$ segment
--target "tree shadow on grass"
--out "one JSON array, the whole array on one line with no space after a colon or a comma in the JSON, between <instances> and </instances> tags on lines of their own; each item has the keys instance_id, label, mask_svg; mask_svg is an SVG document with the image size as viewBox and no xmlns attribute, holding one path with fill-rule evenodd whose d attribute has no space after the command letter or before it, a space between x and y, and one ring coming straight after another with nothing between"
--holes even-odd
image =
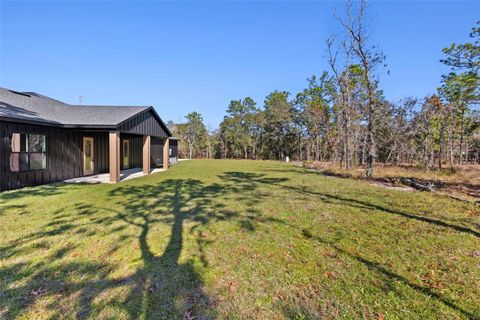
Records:
<instances>
[{"instance_id":1,"label":"tree shadow on grass","mask_svg":"<svg viewBox=\"0 0 480 320\"><path fill-rule=\"evenodd\" d=\"M313 191L307 188L301 188L292 186L278 185L284 188L297 192L310 195L317 196L323 201L335 204L345 205L346 204L350 206L360 208L360 209L375 210L387 213L401 216L406 218L428 223L453 230L458 232L470 234L476 237L480 237L480 232L467 227L458 225L433 218L414 214L398 210L391 209L380 205L357 199L355 199L335 194L331 194Z\"/></svg>"},{"instance_id":2,"label":"tree shadow on grass","mask_svg":"<svg viewBox=\"0 0 480 320\"><path fill-rule=\"evenodd\" d=\"M323 244L328 245L333 248L338 252L364 265L369 269L382 276L387 283L388 281L390 290L394 290L393 282L397 281L418 292L434 299L454 310L466 317L470 319L477 319L480 315L466 310L459 306L453 301L434 291L429 288L412 282L403 276L397 274L389 270L377 262L371 261L360 256L343 249L334 242L312 234L309 230L305 229L301 231L305 238L315 240Z\"/></svg>"},{"instance_id":3,"label":"tree shadow on grass","mask_svg":"<svg viewBox=\"0 0 480 320\"><path fill-rule=\"evenodd\" d=\"M0 192L0 205L6 203L4 201L21 199L27 197L43 197L61 194L67 192L71 191L73 189L77 189L81 187L78 185L68 184L61 182L38 186L32 187L27 187L16 190Z\"/></svg>"},{"instance_id":4,"label":"tree shadow on grass","mask_svg":"<svg viewBox=\"0 0 480 320\"><path fill-rule=\"evenodd\" d=\"M299 187L282 184L286 179L280 178L267 178L264 174L260 174L241 172L227 172L219 177L222 179L231 181L241 189L245 186L253 186L257 187L262 184L267 185L273 184L282 188L302 194L307 194L313 196L318 196L322 201L334 204L347 205L363 209L380 211L386 213L398 215L406 218L424 222L450 229L455 231L470 234L480 238L480 231L475 230L470 228L433 218L424 216L420 216L415 214L393 209L366 201L351 198L335 194L330 194L322 192L316 192L307 187Z\"/></svg>"},{"instance_id":5,"label":"tree shadow on grass","mask_svg":"<svg viewBox=\"0 0 480 320\"><path fill-rule=\"evenodd\" d=\"M62 194L76 188L76 186L67 185L63 183L55 183L52 184L34 187L29 187L17 190L12 190L8 191L0 192L0 216L4 215L4 214L10 210L17 210L16 215L25 215L29 213L25 204L11 204L11 201L23 199L27 197L45 197Z\"/></svg>"},{"instance_id":6,"label":"tree shadow on grass","mask_svg":"<svg viewBox=\"0 0 480 320\"><path fill-rule=\"evenodd\" d=\"M24 313L39 302L46 303L45 309L52 311L52 318L67 315L80 319L108 317L110 311L129 319L169 319L195 317L199 318L215 318L215 297L210 297L203 288L202 269L209 267L205 252L213 240L205 239L201 230L218 221L235 221L242 230L254 232L257 223L274 223L280 220L262 217L261 213L251 207L245 213L228 209L218 197L231 197L247 186L228 182L208 184L192 179L168 179L152 185L132 183L115 186L107 196L113 205L107 207L86 202L75 203L66 208L61 208L51 213L52 220L36 231L0 246L0 260L6 266L0 270L0 314L7 318L14 318ZM132 240L132 232L136 230L140 255L139 266L131 273L118 273L117 266L112 262L86 258L72 259L73 255L86 248L78 248L79 243L63 245L38 262L29 262L28 255L38 250L49 249L57 236L73 234L101 242L102 234L114 232L118 234L118 243L110 248L109 255L122 248L122 244ZM189 232L196 240L192 243L198 246L195 255L181 258L185 243L185 232ZM171 234L160 235L156 233L151 234L151 227L168 224ZM163 237L168 237L168 242L162 254L156 254L152 247L156 241L163 242ZM250 206L261 199L261 195L251 199L244 199ZM191 230L185 230L187 220ZM251 184L249 191L257 186ZM123 233L127 228L130 233Z\"/></svg>"},{"instance_id":7,"label":"tree shadow on grass","mask_svg":"<svg viewBox=\"0 0 480 320\"><path fill-rule=\"evenodd\" d=\"M221 178L233 181L240 186L252 183L258 187L260 184L273 184L279 187L302 194L306 194L319 197L319 199L325 202L342 205L346 205L369 210L376 210L390 214L398 215L406 218L428 223L446 228L462 233L470 234L480 238L480 232L466 227L457 225L431 218L391 209L383 206L356 199L314 191L307 187L298 187L282 184L282 179L276 181L259 174L239 172L226 172ZM351 253L341 248L332 241L328 241L317 236L312 235L309 230L302 230L304 238L313 239L331 246L343 254L363 264L372 270L382 275L387 278L389 282L395 281L399 281L418 292L431 297L467 317L473 319L479 316L460 307L453 301L434 291L426 287L412 283L408 279L389 270L382 265ZM300 310L297 308L292 309L285 305L283 309L285 316L289 317L296 316L294 312L301 312L298 314L308 315L308 310ZM296 228L296 227L288 223L289 227Z\"/></svg>"},{"instance_id":8,"label":"tree shadow on grass","mask_svg":"<svg viewBox=\"0 0 480 320\"><path fill-rule=\"evenodd\" d=\"M193 316L199 318L215 318L217 298L206 292L203 285L203 272L208 266L207 250L213 240L202 235L202 231L218 221L231 221L247 232L254 232L259 223L285 223L281 220L264 216L254 207L268 195L258 191L261 186L274 185L301 193L317 196L322 200L392 213L390 209L357 200L319 193L306 188L297 188L284 185L286 178L270 178L263 174L244 172L227 172L219 176L221 182L208 184L192 179L173 179L163 180L156 184L141 184L140 180L114 186L108 196L111 206L83 201L58 209L49 215L53 218L38 230L0 246L0 317L16 318L40 303L51 312L51 319L67 315L78 319L110 317L112 313L127 319L173 319ZM55 250L48 250L61 235L80 235L85 239L101 241L104 233L116 233L118 237L115 244L111 246L105 260L91 259L87 256L71 259L77 252L86 253L77 240L59 244ZM388 278L400 281L422 294L429 295L467 316L472 315L441 295L429 289L415 284L374 262L352 255L353 258ZM130 241L138 242L138 266L129 273L118 272L118 266L107 258ZM186 232L195 240L187 242L189 246L196 244L198 249L193 256L181 256L186 244ZM162 254L156 254L153 248L158 240L154 237L169 238ZM248 208L241 212L226 206L226 199L240 201ZM39 262L31 262L28 255L40 250L47 250L48 255ZM156 230L159 225L168 226L170 232L162 235Z\"/></svg>"}]
</instances>

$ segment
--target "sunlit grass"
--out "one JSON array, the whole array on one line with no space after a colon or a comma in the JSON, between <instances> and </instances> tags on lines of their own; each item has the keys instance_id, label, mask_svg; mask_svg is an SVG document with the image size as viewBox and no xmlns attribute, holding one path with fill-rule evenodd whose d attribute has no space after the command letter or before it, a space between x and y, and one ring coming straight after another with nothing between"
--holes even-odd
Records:
<instances>
[{"instance_id":1,"label":"sunlit grass","mask_svg":"<svg viewBox=\"0 0 480 320\"><path fill-rule=\"evenodd\" d=\"M477 207L434 194L388 190L355 180L326 177L291 165L273 162L233 161L205 161L183 161L166 172L113 185L52 185L0 193L0 318L41 319L71 318L158 319L187 318L271 319L280 318L307 319L344 317L349 318L480 318L480 213Z\"/></svg>"}]
</instances>

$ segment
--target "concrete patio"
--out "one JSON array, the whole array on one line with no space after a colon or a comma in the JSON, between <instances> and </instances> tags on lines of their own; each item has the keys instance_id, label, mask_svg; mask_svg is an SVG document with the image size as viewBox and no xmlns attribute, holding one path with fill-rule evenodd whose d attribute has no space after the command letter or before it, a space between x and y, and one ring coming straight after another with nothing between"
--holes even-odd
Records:
<instances>
[{"instance_id":1,"label":"concrete patio","mask_svg":"<svg viewBox=\"0 0 480 320\"><path fill-rule=\"evenodd\" d=\"M64 182L69 183L110 183L110 173L103 173L105 174L100 174L64 180ZM121 170L120 175L119 182L124 181L141 177L146 175L141 168L131 168L133 169ZM166 171L166 169L160 168L156 168L150 171L150 175L161 172Z\"/></svg>"}]
</instances>

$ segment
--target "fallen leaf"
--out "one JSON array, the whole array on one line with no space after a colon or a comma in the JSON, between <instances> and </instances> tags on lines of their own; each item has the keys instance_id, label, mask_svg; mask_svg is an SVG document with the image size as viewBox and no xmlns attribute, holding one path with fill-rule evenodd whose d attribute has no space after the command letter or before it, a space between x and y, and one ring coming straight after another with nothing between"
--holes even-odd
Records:
<instances>
[{"instance_id":1,"label":"fallen leaf","mask_svg":"<svg viewBox=\"0 0 480 320\"><path fill-rule=\"evenodd\" d=\"M232 293L236 290L238 286L238 282L234 281L230 281L228 284L228 289L230 293Z\"/></svg>"},{"instance_id":2,"label":"fallen leaf","mask_svg":"<svg viewBox=\"0 0 480 320\"><path fill-rule=\"evenodd\" d=\"M192 315L192 314L191 310L186 310L183 317L184 320L192 320L196 318Z\"/></svg>"},{"instance_id":3,"label":"fallen leaf","mask_svg":"<svg viewBox=\"0 0 480 320\"><path fill-rule=\"evenodd\" d=\"M331 258L336 258L337 256L337 254L333 252L327 251L329 250L324 250L322 253L323 256Z\"/></svg>"},{"instance_id":4,"label":"fallen leaf","mask_svg":"<svg viewBox=\"0 0 480 320\"><path fill-rule=\"evenodd\" d=\"M31 293L34 296L40 296L46 293L46 290L41 288L40 288L36 290L31 290L30 294Z\"/></svg>"}]
</instances>

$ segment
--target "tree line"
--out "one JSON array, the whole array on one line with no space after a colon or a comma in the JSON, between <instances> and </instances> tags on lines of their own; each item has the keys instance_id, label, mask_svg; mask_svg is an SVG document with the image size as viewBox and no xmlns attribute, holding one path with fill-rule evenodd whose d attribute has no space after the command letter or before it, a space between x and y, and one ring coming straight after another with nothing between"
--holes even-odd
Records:
<instances>
[{"instance_id":1,"label":"tree line","mask_svg":"<svg viewBox=\"0 0 480 320\"><path fill-rule=\"evenodd\" d=\"M336 163L347 169L353 166L365 165L367 178L371 176L376 162L396 164L422 165L426 168L461 165L468 163L480 163L480 117L477 109L480 95L479 84L480 54L480 22L469 32L470 41L463 44L453 44L443 50L444 57L440 62L450 67L451 71L440 79L440 86L435 94L421 98L408 97L398 101L389 101L382 92L379 74L385 67L385 56L377 46L370 43L365 25L367 4L363 1L359 3L347 2L344 16L337 19L344 32L326 39L325 45L330 68L319 75L314 75L307 79L306 89L294 95L284 91L275 91L267 95L261 106L250 97L231 101L226 110L226 114L218 129L212 130L205 126L202 116L197 112L188 113L185 123L168 123L173 134L180 138L179 152L181 157L264 159L284 160L287 156L294 160L327 161Z\"/></svg>"}]
</instances>

